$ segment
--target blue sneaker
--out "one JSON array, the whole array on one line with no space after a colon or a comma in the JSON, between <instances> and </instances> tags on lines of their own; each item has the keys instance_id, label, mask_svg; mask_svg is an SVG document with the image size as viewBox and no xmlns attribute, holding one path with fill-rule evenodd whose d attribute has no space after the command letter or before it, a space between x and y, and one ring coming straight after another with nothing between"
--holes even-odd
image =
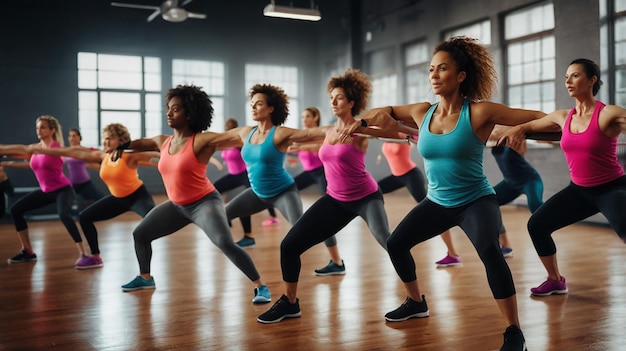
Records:
<instances>
[{"instance_id":1,"label":"blue sneaker","mask_svg":"<svg viewBox=\"0 0 626 351\"><path fill-rule=\"evenodd\" d=\"M125 292L138 290L143 289L155 289L155 283L153 277L151 277L147 280L143 278L140 276L136 276L132 281L122 286L122 290Z\"/></svg>"},{"instance_id":2,"label":"blue sneaker","mask_svg":"<svg viewBox=\"0 0 626 351\"><path fill-rule=\"evenodd\" d=\"M503 246L501 248L502 253L505 258L513 256L513 249L509 247Z\"/></svg>"},{"instance_id":3,"label":"blue sneaker","mask_svg":"<svg viewBox=\"0 0 626 351\"><path fill-rule=\"evenodd\" d=\"M267 303L271 302L271 297L270 292L267 286L266 285L262 285L257 288L254 289L254 293L255 295L252 301L255 304L260 304Z\"/></svg>"},{"instance_id":4,"label":"blue sneaker","mask_svg":"<svg viewBox=\"0 0 626 351\"><path fill-rule=\"evenodd\" d=\"M345 268L346 270L343 260L341 265L339 265L330 260L327 266L324 267L320 269L316 269L315 271L315 275L319 276L336 275L344 275L345 273Z\"/></svg>"},{"instance_id":5,"label":"blue sneaker","mask_svg":"<svg viewBox=\"0 0 626 351\"><path fill-rule=\"evenodd\" d=\"M251 248L255 247L255 239L245 236L242 239L236 242L237 245L242 248Z\"/></svg>"}]
</instances>

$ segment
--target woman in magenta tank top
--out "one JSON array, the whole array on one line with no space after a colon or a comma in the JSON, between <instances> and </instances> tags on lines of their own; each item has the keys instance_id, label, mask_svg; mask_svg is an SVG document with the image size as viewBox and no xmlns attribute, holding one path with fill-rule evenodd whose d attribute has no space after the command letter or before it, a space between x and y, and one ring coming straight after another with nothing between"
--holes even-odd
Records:
<instances>
[{"instance_id":1,"label":"woman in magenta tank top","mask_svg":"<svg viewBox=\"0 0 626 351\"><path fill-rule=\"evenodd\" d=\"M626 243L626 217L623 212L626 207L626 178L622 167L619 163L616 150L619 135L626 132L626 109L616 105L607 105L595 99L602 83L600 79L600 69L593 61L581 58L573 60L567 69L565 85L569 94L575 101L575 107L570 110L558 110L540 119L512 128L503 135L499 142L514 145L519 144L528 133L543 132L561 132L561 146L568 164L571 180L569 185L546 201L530 218L528 224L529 232L537 253L548 274L547 279L540 285L531 289L531 294L538 296L545 296L553 294L564 294L568 292L565 277L561 275L557 264L556 245L551 235L554 231L582 220L599 212L603 214L621 239Z\"/></svg>"},{"instance_id":2,"label":"woman in magenta tank top","mask_svg":"<svg viewBox=\"0 0 626 351\"><path fill-rule=\"evenodd\" d=\"M26 212L40 208L50 204L56 204L57 211L59 217L71 236L79 252L79 260L86 254L82 238L71 214L71 208L75 198L74 191L69 180L63 173L63 159L59 156L35 154L30 156L30 166L36 177L40 188L22 197L13 204L10 209L22 248L18 254L8 260L9 263L19 263L37 260L37 256L34 252L29 235L28 226L24 216ZM36 122L36 130L40 143L29 145L0 145L0 154L31 154L31 145L43 148L58 148L64 146L61 125L55 117L45 115L38 118Z\"/></svg>"}]
</instances>

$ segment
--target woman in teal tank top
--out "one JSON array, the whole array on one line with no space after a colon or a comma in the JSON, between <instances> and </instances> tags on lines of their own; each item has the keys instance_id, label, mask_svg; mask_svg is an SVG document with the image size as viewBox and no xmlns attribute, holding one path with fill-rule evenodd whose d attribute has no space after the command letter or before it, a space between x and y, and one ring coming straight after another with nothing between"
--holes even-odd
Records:
<instances>
[{"instance_id":1,"label":"woman in teal tank top","mask_svg":"<svg viewBox=\"0 0 626 351\"><path fill-rule=\"evenodd\" d=\"M412 247L454 226L461 227L475 247L486 269L490 288L507 325L501 350L525 350L525 340L520 328L514 284L510 270L502 254L498 241L499 228L498 224L499 208L493 189L489 184L483 170L483 156L485 144L495 124L515 125L543 117L544 112L510 108L501 104L486 101L495 90L497 77L491 53L475 39L464 37L454 37L437 45L430 66L429 78L433 92L439 96L439 102L434 104L427 102L373 109L362 115L367 125L376 125L386 129L394 119L420 129L418 148L425 161L425 171L429 182L427 198L410 211L393 232L387 242L388 252L397 273L403 281L407 295L405 302L395 310L386 314L387 321L398 322L411 318L428 316L428 309L425 298L420 292L415 270L416 266L410 251ZM367 132L369 128L355 128L356 132Z\"/></svg>"}]
</instances>

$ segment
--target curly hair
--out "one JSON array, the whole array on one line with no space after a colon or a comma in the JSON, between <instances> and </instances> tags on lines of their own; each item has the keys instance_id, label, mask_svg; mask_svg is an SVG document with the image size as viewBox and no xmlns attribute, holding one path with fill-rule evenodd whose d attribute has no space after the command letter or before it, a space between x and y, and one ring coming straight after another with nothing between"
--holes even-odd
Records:
<instances>
[{"instance_id":1,"label":"curly hair","mask_svg":"<svg viewBox=\"0 0 626 351\"><path fill-rule=\"evenodd\" d=\"M230 130L238 127L238 122L236 119L232 118L228 118L225 122L225 128L226 130Z\"/></svg>"},{"instance_id":2,"label":"curly hair","mask_svg":"<svg viewBox=\"0 0 626 351\"><path fill-rule=\"evenodd\" d=\"M466 79L461 83L460 90L462 96L472 101L485 100L489 99L496 90L497 82L497 74L492 53L483 45L478 43L478 39L461 36L455 36L438 44L435 48L433 54L442 51L448 52L455 62L459 72L466 71Z\"/></svg>"},{"instance_id":3,"label":"curly hair","mask_svg":"<svg viewBox=\"0 0 626 351\"><path fill-rule=\"evenodd\" d=\"M112 136L116 136L119 140L120 144L123 144L131 141L131 137L129 132L126 126L123 125L118 123L112 123L105 126L102 131L103 133L107 132L108 134Z\"/></svg>"},{"instance_id":4,"label":"curly hair","mask_svg":"<svg viewBox=\"0 0 626 351\"><path fill-rule=\"evenodd\" d=\"M48 125L48 128L53 129L54 129L53 140L57 141L60 145L62 148L64 145L64 140L62 132L62 127L58 120L54 117L50 115L42 115L36 119L36 123L40 122L41 121L46 121Z\"/></svg>"},{"instance_id":5,"label":"curly hair","mask_svg":"<svg viewBox=\"0 0 626 351\"><path fill-rule=\"evenodd\" d=\"M249 90L249 98L252 99L255 94L264 94L266 98L266 102L268 106L274 107L271 117L272 124L276 126L283 124L289 115L288 101L289 99L282 88L267 84L256 84Z\"/></svg>"},{"instance_id":6,"label":"curly hair","mask_svg":"<svg viewBox=\"0 0 626 351\"><path fill-rule=\"evenodd\" d=\"M334 88L342 88L346 95L348 101L354 102L351 112L353 116L356 116L364 110L368 103L370 93L373 88L368 76L357 69L347 69L343 75L341 76L332 77L328 83L327 88L329 95Z\"/></svg>"},{"instance_id":7,"label":"curly hair","mask_svg":"<svg viewBox=\"0 0 626 351\"><path fill-rule=\"evenodd\" d=\"M592 93L595 97L599 91L601 86L603 83L600 78L600 69L598 65L593 61L588 59L583 58L579 58L572 61L569 65L578 64L582 65L588 79L592 79L594 75L597 77L597 81L593 84Z\"/></svg>"},{"instance_id":8,"label":"curly hair","mask_svg":"<svg viewBox=\"0 0 626 351\"><path fill-rule=\"evenodd\" d=\"M176 87L168 90L166 94L166 102L169 103L173 97L177 97L181 100L181 104L184 112L189 119L189 127L193 133L198 133L210 128L214 114L214 109L208 94L199 87L192 85L177 85Z\"/></svg>"}]
</instances>

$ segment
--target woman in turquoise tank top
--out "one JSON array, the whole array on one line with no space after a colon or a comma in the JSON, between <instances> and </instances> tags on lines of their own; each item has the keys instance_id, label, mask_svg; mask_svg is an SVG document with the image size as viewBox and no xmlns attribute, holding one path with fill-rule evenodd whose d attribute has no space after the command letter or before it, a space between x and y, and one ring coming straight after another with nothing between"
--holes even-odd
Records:
<instances>
[{"instance_id":1,"label":"woman in turquoise tank top","mask_svg":"<svg viewBox=\"0 0 626 351\"><path fill-rule=\"evenodd\" d=\"M427 198L410 211L393 232L387 242L389 255L397 272L404 284L407 295L405 302L395 310L386 314L387 321L398 322L411 318L428 316L428 309L425 298L420 292L415 269L415 263L410 251L412 247L454 226L460 226L473 243L486 269L490 288L507 325L501 350L525 350L525 342L519 323L514 283L510 270L502 254L498 241L499 228L498 224L499 208L493 188L489 184L483 169L483 156L485 144L495 124L516 125L545 116L544 112L510 108L504 105L486 101L495 90L497 77L491 53L475 39L464 37L454 37L437 45L431 62L429 78L433 92L439 96L439 102L434 104L427 102L373 109L362 115L367 124L387 128L391 121L398 120L420 129L418 148L424 159L426 174L429 182ZM368 128L356 128L348 131L367 132Z\"/></svg>"}]
</instances>

